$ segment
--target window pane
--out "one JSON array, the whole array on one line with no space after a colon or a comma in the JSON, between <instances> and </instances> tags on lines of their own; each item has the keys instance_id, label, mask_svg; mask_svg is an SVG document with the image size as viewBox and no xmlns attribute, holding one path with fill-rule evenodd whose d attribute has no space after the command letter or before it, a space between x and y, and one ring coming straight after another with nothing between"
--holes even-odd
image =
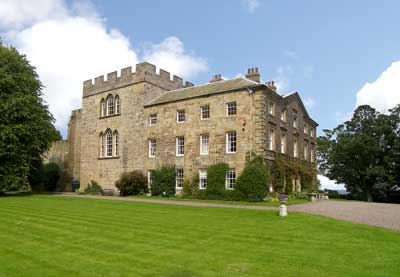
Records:
<instances>
[{"instance_id":1,"label":"window pane","mask_svg":"<svg viewBox=\"0 0 400 277\"><path fill-rule=\"evenodd\" d=\"M185 110L178 110L177 113L177 121L178 123L186 121L185 120Z\"/></svg>"},{"instance_id":2,"label":"window pane","mask_svg":"<svg viewBox=\"0 0 400 277\"><path fill-rule=\"evenodd\" d=\"M229 169L226 176L226 188L229 189L233 189L235 184L236 176L236 174L235 169Z\"/></svg>"},{"instance_id":3,"label":"window pane","mask_svg":"<svg viewBox=\"0 0 400 277\"><path fill-rule=\"evenodd\" d=\"M205 189L207 186L207 171L205 169L201 169L200 171L199 169L199 185L200 189Z\"/></svg>"},{"instance_id":4,"label":"window pane","mask_svg":"<svg viewBox=\"0 0 400 277\"><path fill-rule=\"evenodd\" d=\"M227 115L230 116L232 115L236 115L237 110L236 107L236 102L229 102L231 103L227 103Z\"/></svg>"},{"instance_id":5,"label":"window pane","mask_svg":"<svg viewBox=\"0 0 400 277\"><path fill-rule=\"evenodd\" d=\"M156 141L155 139L151 139L150 141L149 139L149 157L155 157L156 153Z\"/></svg>"},{"instance_id":6,"label":"window pane","mask_svg":"<svg viewBox=\"0 0 400 277\"><path fill-rule=\"evenodd\" d=\"M208 154L209 148L209 136L207 135L201 135L200 138L200 154Z\"/></svg>"},{"instance_id":7,"label":"window pane","mask_svg":"<svg viewBox=\"0 0 400 277\"><path fill-rule=\"evenodd\" d=\"M201 119L206 119L210 117L210 110L209 106L202 106L201 109Z\"/></svg>"},{"instance_id":8,"label":"window pane","mask_svg":"<svg viewBox=\"0 0 400 277\"><path fill-rule=\"evenodd\" d=\"M110 130L109 130L106 135L106 139L107 151L106 155L107 157L111 157L112 155L112 134Z\"/></svg>"},{"instance_id":9,"label":"window pane","mask_svg":"<svg viewBox=\"0 0 400 277\"><path fill-rule=\"evenodd\" d=\"M176 155L179 156L183 156L184 154L184 138L183 136L181 137L177 137L176 140Z\"/></svg>"},{"instance_id":10,"label":"window pane","mask_svg":"<svg viewBox=\"0 0 400 277\"><path fill-rule=\"evenodd\" d=\"M183 179L184 173L183 169L177 169L176 172L176 187L178 188L182 188L183 186Z\"/></svg>"},{"instance_id":11,"label":"window pane","mask_svg":"<svg viewBox=\"0 0 400 277\"><path fill-rule=\"evenodd\" d=\"M157 122L157 114L152 114L150 115L149 124L151 125L155 125Z\"/></svg>"},{"instance_id":12,"label":"window pane","mask_svg":"<svg viewBox=\"0 0 400 277\"><path fill-rule=\"evenodd\" d=\"M236 131L231 131L227 133L226 144L226 149L227 153L235 153L236 151Z\"/></svg>"}]
</instances>

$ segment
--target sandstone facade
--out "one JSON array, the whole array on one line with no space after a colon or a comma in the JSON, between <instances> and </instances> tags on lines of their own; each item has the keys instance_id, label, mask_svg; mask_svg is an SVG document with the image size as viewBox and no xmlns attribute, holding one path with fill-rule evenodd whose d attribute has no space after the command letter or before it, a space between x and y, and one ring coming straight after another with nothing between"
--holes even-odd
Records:
<instances>
[{"instance_id":1,"label":"sandstone facade","mask_svg":"<svg viewBox=\"0 0 400 277\"><path fill-rule=\"evenodd\" d=\"M239 175L243 168L247 157L253 152L272 162L275 152L280 152L289 157L307 161L314 167L316 148L316 122L310 118L298 94L282 96L277 93L273 82L261 84L258 69L250 69L245 78L222 80L220 75L215 75L209 84L195 86L187 81L184 86L181 78L173 76L161 69L156 74L156 67L148 63L137 64L135 72L130 68L123 69L118 77L117 71L109 74L106 79L102 76L84 82L83 91L82 109L73 112L70 122L68 140L61 147L60 143L54 145L53 154L58 153L55 148L62 149L70 171L75 180L79 180L82 188L91 180L95 180L104 188L115 188L114 183L124 171L141 170L146 174L164 164L174 164L177 169L183 170L183 179L188 179L210 165L220 161L226 162ZM207 154L201 152L201 142L207 137ZM233 108L233 102L237 108L234 114L228 115L228 103ZM236 141L235 151L227 151L231 146L233 133ZM181 147L183 140L184 154L177 153L177 148ZM184 122L179 122L178 118L184 111Z\"/></svg>"}]
</instances>

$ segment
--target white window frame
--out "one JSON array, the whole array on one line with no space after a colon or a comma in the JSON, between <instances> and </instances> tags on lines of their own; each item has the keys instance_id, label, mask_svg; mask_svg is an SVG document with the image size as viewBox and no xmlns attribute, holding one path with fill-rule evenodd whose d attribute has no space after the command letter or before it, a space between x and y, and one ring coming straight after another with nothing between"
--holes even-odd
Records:
<instances>
[{"instance_id":1,"label":"white window frame","mask_svg":"<svg viewBox=\"0 0 400 277\"><path fill-rule=\"evenodd\" d=\"M106 99L106 114L107 116L112 115L115 113L115 108L114 97L111 95L109 95Z\"/></svg>"},{"instance_id":2,"label":"white window frame","mask_svg":"<svg viewBox=\"0 0 400 277\"><path fill-rule=\"evenodd\" d=\"M199 172L199 189L206 189L207 187L208 182L207 175L207 170L205 169L200 169Z\"/></svg>"},{"instance_id":3,"label":"white window frame","mask_svg":"<svg viewBox=\"0 0 400 277\"><path fill-rule=\"evenodd\" d=\"M184 149L185 147L184 136L179 136L177 137L176 138L176 156L184 156L184 151L185 153Z\"/></svg>"},{"instance_id":4,"label":"white window frame","mask_svg":"<svg viewBox=\"0 0 400 277\"><path fill-rule=\"evenodd\" d=\"M185 110L183 109L179 110L177 110L176 115L176 119L177 123L181 123L185 122ZM182 119L183 117L183 121Z\"/></svg>"},{"instance_id":5,"label":"white window frame","mask_svg":"<svg viewBox=\"0 0 400 277\"><path fill-rule=\"evenodd\" d=\"M269 113L270 115L275 116L275 103L271 101L269 101L269 107L268 105Z\"/></svg>"},{"instance_id":6,"label":"white window frame","mask_svg":"<svg viewBox=\"0 0 400 277\"><path fill-rule=\"evenodd\" d=\"M149 158L153 158L156 157L156 152L157 144L156 139L149 139L148 142L148 154Z\"/></svg>"},{"instance_id":7,"label":"white window frame","mask_svg":"<svg viewBox=\"0 0 400 277\"><path fill-rule=\"evenodd\" d=\"M149 119L149 126L153 126L157 124L157 113L152 113L154 114L150 114Z\"/></svg>"},{"instance_id":8,"label":"white window frame","mask_svg":"<svg viewBox=\"0 0 400 277\"><path fill-rule=\"evenodd\" d=\"M234 168L229 168L226 174L225 187L228 190L233 190L236 183L236 172Z\"/></svg>"},{"instance_id":9,"label":"white window frame","mask_svg":"<svg viewBox=\"0 0 400 277\"><path fill-rule=\"evenodd\" d=\"M287 111L285 108L281 113L281 121L286 123L287 121Z\"/></svg>"},{"instance_id":10,"label":"white window frame","mask_svg":"<svg viewBox=\"0 0 400 277\"><path fill-rule=\"evenodd\" d=\"M294 138L293 143L293 156L296 158L298 158L299 154L298 143L298 139L296 138Z\"/></svg>"},{"instance_id":11,"label":"white window frame","mask_svg":"<svg viewBox=\"0 0 400 277\"><path fill-rule=\"evenodd\" d=\"M298 127L298 120L297 116L294 116L293 119L293 128L297 129Z\"/></svg>"},{"instance_id":12,"label":"white window frame","mask_svg":"<svg viewBox=\"0 0 400 277\"><path fill-rule=\"evenodd\" d=\"M236 131L229 131L227 132L226 133L226 153L230 154L232 153L236 153L237 151L237 135ZM234 141L234 147L232 147L232 141ZM234 148L234 150L231 149Z\"/></svg>"},{"instance_id":13,"label":"white window frame","mask_svg":"<svg viewBox=\"0 0 400 277\"><path fill-rule=\"evenodd\" d=\"M306 142L304 142L304 147L303 152L304 160L306 160L307 162L308 158L308 143Z\"/></svg>"},{"instance_id":14,"label":"white window frame","mask_svg":"<svg viewBox=\"0 0 400 277\"><path fill-rule=\"evenodd\" d=\"M182 189L183 187L184 173L184 169L180 168L179 168L177 169L176 170L176 179L175 177L176 185L176 189ZM179 183L179 187L178 185Z\"/></svg>"},{"instance_id":15,"label":"white window frame","mask_svg":"<svg viewBox=\"0 0 400 277\"><path fill-rule=\"evenodd\" d=\"M111 130L108 130L106 133L106 149L105 156L108 157L112 157L113 153L113 135Z\"/></svg>"},{"instance_id":16,"label":"white window frame","mask_svg":"<svg viewBox=\"0 0 400 277\"><path fill-rule=\"evenodd\" d=\"M315 161L315 147L316 146L312 145L311 146L310 160L313 164Z\"/></svg>"},{"instance_id":17,"label":"white window frame","mask_svg":"<svg viewBox=\"0 0 400 277\"><path fill-rule=\"evenodd\" d=\"M119 133L116 129L114 132L114 149L115 147L114 152L114 156L117 157L119 156Z\"/></svg>"},{"instance_id":18,"label":"white window frame","mask_svg":"<svg viewBox=\"0 0 400 277\"><path fill-rule=\"evenodd\" d=\"M275 149L275 144L276 146L275 139L275 129L271 128L269 130L269 142L268 140L269 145L267 146L269 146L269 150L274 151Z\"/></svg>"},{"instance_id":19,"label":"white window frame","mask_svg":"<svg viewBox=\"0 0 400 277\"><path fill-rule=\"evenodd\" d=\"M118 95L117 95L114 100L114 104L115 114L120 114L120 107L121 109L120 104L120 99Z\"/></svg>"},{"instance_id":20,"label":"white window frame","mask_svg":"<svg viewBox=\"0 0 400 277\"><path fill-rule=\"evenodd\" d=\"M233 116L237 115L237 105L236 101L231 101L233 102L228 102L226 105L226 115L229 116ZM230 113L232 112L234 111L234 113ZM234 105L232 106L229 105Z\"/></svg>"},{"instance_id":21,"label":"white window frame","mask_svg":"<svg viewBox=\"0 0 400 277\"><path fill-rule=\"evenodd\" d=\"M286 154L287 150L287 137L285 133L282 133L281 136L281 152L282 154Z\"/></svg>"},{"instance_id":22,"label":"white window frame","mask_svg":"<svg viewBox=\"0 0 400 277\"><path fill-rule=\"evenodd\" d=\"M203 105L205 106L201 106L200 109L201 120L206 120L210 118L210 105ZM208 112L208 117L204 117L204 113L205 113ZM207 111L203 110L206 108L207 108Z\"/></svg>"},{"instance_id":23,"label":"white window frame","mask_svg":"<svg viewBox=\"0 0 400 277\"><path fill-rule=\"evenodd\" d=\"M148 183L148 187L149 191L151 190L152 182L152 178L153 170L148 170L147 173Z\"/></svg>"},{"instance_id":24,"label":"white window frame","mask_svg":"<svg viewBox=\"0 0 400 277\"><path fill-rule=\"evenodd\" d=\"M208 155L209 153L209 135L207 134L203 134L201 135L200 136L200 155Z\"/></svg>"}]
</instances>

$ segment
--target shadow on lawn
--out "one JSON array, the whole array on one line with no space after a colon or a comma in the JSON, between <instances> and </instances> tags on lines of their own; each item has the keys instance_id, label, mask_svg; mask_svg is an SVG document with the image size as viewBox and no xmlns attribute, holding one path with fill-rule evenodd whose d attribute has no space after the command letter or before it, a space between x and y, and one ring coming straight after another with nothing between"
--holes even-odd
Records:
<instances>
[{"instance_id":1,"label":"shadow on lawn","mask_svg":"<svg viewBox=\"0 0 400 277\"><path fill-rule=\"evenodd\" d=\"M23 191L21 192L0 192L0 197L21 197L32 196L36 194L30 191Z\"/></svg>"}]
</instances>

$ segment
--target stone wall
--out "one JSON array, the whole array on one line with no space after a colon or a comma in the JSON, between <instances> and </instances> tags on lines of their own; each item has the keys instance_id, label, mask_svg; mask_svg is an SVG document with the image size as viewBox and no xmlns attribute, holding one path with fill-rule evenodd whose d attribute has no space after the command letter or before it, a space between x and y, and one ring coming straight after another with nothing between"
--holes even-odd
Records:
<instances>
[{"instance_id":1,"label":"stone wall","mask_svg":"<svg viewBox=\"0 0 400 277\"><path fill-rule=\"evenodd\" d=\"M142 150L142 156L145 157L144 162L144 166L145 170L152 170L166 164L172 164L179 168L184 169L184 179L190 179L197 173L199 169L205 169L209 166L218 162L225 162L229 164L230 168L235 168L237 176L242 170L244 166L246 158L246 154L253 150L251 141L253 140L251 107L253 95L250 95L246 90L227 93L222 93L208 97L201 97L182 101L147 107L144 110L146 121L146 127L143 134L146 142ZM226 133L229 131L236 131L237 139L237 149L236 153L226 153ZM200 135L209 134L209 155L200 155ZM185 153L182 157L176 155L176 137L184 135L185 145ZM155 158L150 158L148 154L148 139L155 139L157 143L156 154ZM227 116L226 111L226 103L235 101L237 104L237 114L233 116ZM208 104L210 108L210 118L201 120L200 107ZM185 122L181 123L177 123L177 110L185 110ZM149 115L157 113L157 124L153 126L149 126Z\"/></svg>"},{"instance_id":2,"label":"stone wall","mask_svg":"<svg viewBox=\"0 0 400 277\"><path fill-rule=\"evenodd\" d=\"M132 74L131 69L122 69L120 77L116 77L116 73L110 73L106 81L101 77L96 78L94 84L90 80L84 83L82 106L81 145L81 186L85 186L91 180L95 180L104 188L115 188L115 182L123 172L138 170L146 171L142 154L146 140L144 136L147 121L144 112L144 105L168 90L182 88L182 78L174 76L172 81L169 73L161 69L157 75L155 66L148 63L143 63L136 66L136 72ZM119 155L112 157L100 157L100 134L108 129L119 132ZM120 114L111 116L101 117L100 112L100 101L110 95L114 96L118 95L120 99Z\"/></svg>"}]
</instances>

